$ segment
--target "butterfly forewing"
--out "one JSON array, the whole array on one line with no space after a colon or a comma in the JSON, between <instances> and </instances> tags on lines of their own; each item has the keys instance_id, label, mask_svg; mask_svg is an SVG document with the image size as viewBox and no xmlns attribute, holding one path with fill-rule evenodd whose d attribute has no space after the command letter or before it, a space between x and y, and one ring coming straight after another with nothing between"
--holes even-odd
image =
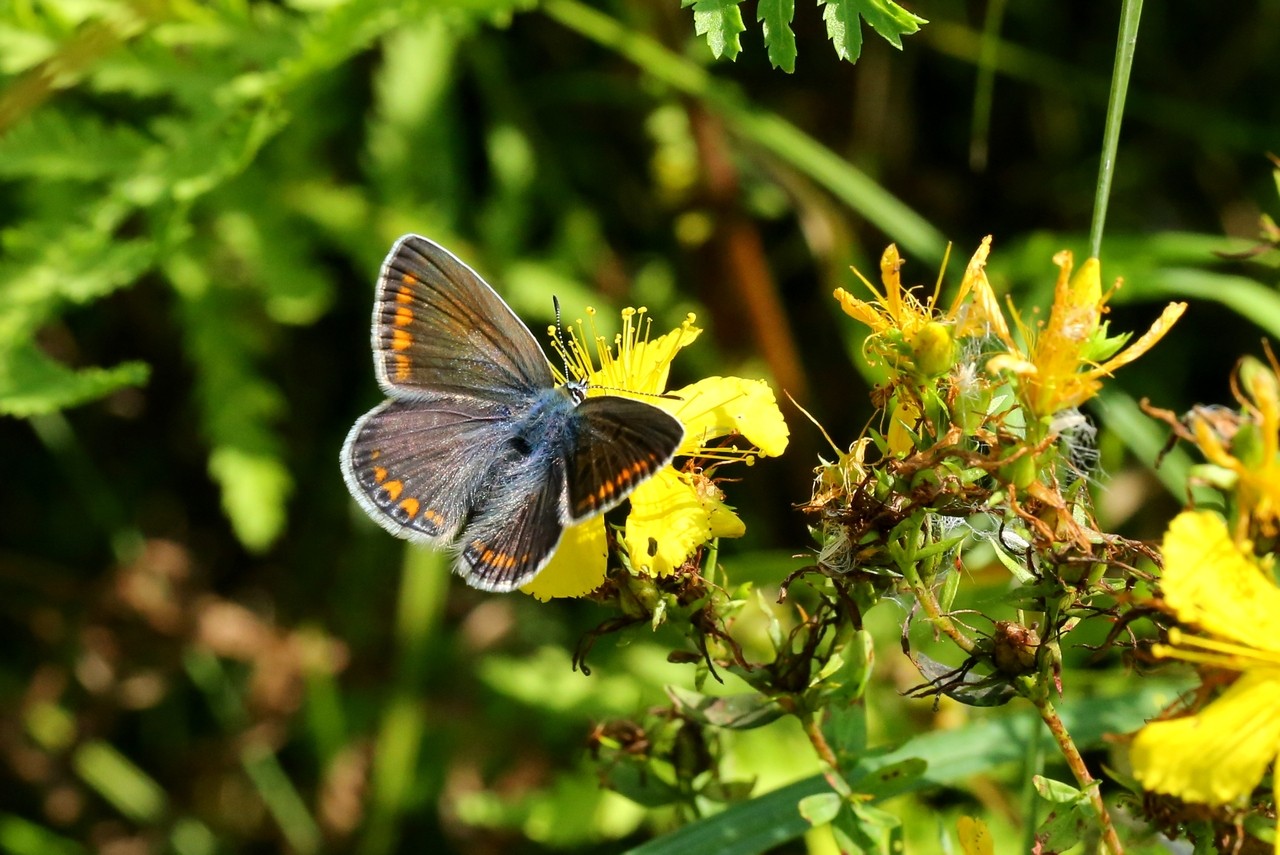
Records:
<instances>
[{"instance_id":1,"label":"butterfly forewing","mask_svg":"<svg viewBox=\"0 0 1280 855\"><path fill-rule=\"evenodd\" d=\"M496 458L484 451L506 436L504 406L479 399L459 397L417 401L388 400L361 418L349 433L341 455L343 475L352 494L376 522L397 536L424 542L450 542L467 520L490 475Z\"/></svg>"},{"instance_id":2,"label":"butterfly forewing","mask_svg":"<svg viewBox=\"0 0 1280 855\"><path fill-rule=\"evenodd\" d=\"M655 406L627 398L607 396L590 398L580 404L575 413L577 428L575 440L569 454L567 484L568 512L571 521L582 520L617 505L632 489L670 461L684 436L683 426L675 417Z\"/></svg>"},{"instance_id":3,"label":"butterfly forewing","mask_svg":"<svg viewBox=\"0 0 1280 855\"><path fill-rule=\"evenodd\" d=\"M373 346L377 375L384 390L394 397L407 398L460 395L508 400L554 384L545 356L530 332L499 296L473 270L442 247L418 235L406 235L394 245L381 270L373 317Z\"/></svg>"}]
</instances>

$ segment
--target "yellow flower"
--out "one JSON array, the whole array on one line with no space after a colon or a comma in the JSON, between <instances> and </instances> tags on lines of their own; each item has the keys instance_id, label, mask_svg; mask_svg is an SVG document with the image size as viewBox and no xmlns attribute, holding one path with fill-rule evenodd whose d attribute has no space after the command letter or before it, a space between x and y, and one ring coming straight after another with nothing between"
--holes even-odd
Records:
<instances>
[{"instance_id":1,"label":"yellow flower","mask_svg":"<svg viewBox=\"0 0 1280 855\"><path fill-rule=\"evenodd\" d=\"M1164 539L1163 597L1181 623L1203 634L1169 630L1169 645L1157 645L1154 654L1240 672L1239 679L1201 711L1188 717L1150 723L1138 733L1129 751L1136 778L1150 791L1173 795L1185 801L1219 805L1241 801L1259 784L1267 767L1280 756L1280 593L1266 566L1232 538L1223 520L1211 512L1187 511L1174 518Z\"/></svg>"},{"instance_id":2,"label":"yellow flower","mask_svg":"<svg viewBox=\"0 0 1280 855\"><path fill-rule=\"evenodd\" d=\"M928 379L949 371L954 361L954 340L965 332L955 328L965 301L974 283L981 277L990 244L989 236L983 242L971 261L950 309L942 315L938 309L941 274L930 297L923 303L911 289L903 289L899 272L902 262L896 246L891 244L884 252L880 263L884 294L880 293L870 281L858 274L875 299L869 301L856 298L842 288L835 290L834 296L847 314L868 326L872 332L863 345L866 350L883 358L894 371L912 371Z\"/></svg>"},{"instance_id":3,"label":"yellow flower","mask_svg":"<svg viewBox=\"0 0 1280 855\"><path fill-rule=\"evenodd\" d=\"M1273 371L1256 360L1246 358L1241 365L1239 377L1245 396L1242 400L1247 417L1238 425L1229 445L1213 429L1214 423L1202 414L1192 414L1192 426L1196 442L1209 462L1230 471L1235 479L1234 488L1241 511L1238 538L1245 537L1251 521L1255 521L1263 535L1274 536L1280 532L1280 406L1280 386Z\"/></svg>"},{"instance_id":4,"label":"yellow flower","mask_svg":"<svg viewBox=\"0 0 1280 855\"><path fill-rule=\"evenodd\" d=\"M600 334L588 336L581 322L569 331L570 339L562 350L571 375L589 381L589 395L639 393L643 401L665 409L682 422L686 435L675 455L698 460L704 468L682 472L669 464L633 491L621 539L633 570L664 576L682 565L697 549L714 538L742 536L746 526L722 501L723 495L712 479L714 466L737 459L751 463L757 455L775 456L783 452L790 436L771 389L762 381L731 377L710 377L669 393L666 388L670 366L677 353L701 334L692 314L674 331L650 340L650 321L644 308L622 310L622 330L611 346ZM522 590L540 599L582 596L600 587L606 576L607 543L604 519L600 515L568 529L549 564ZM753 446L754 451L709 443L726 436L740 436ZM587 349L586 340L595 343L595 355Z\"/></svg>"},{"instance_id":5,"label":"yellow flower","mask_svg":"<svg viewBox=\"0 0 1280 855\"><path fill-rule=\"evenodd\" d=\"M1016 343L985 278L975 294L975 304L1008 351L990 358L986 366L991 373L1008 372L1015 376L1021 401L1036 419L1050 417L1059 412L1083 404L1099 391L1102 378L1139 357L1161 339L1186 308L1186 303L1170 303L1148 331L1126 349L1116 352L1128 340L1128 334L1107 338L1102 316L1111 293L1102 294L1099 260L1090 258L1072 278L1073 254L1064 250L1053 257L1060 270L1048 322L1041 330L1033 331L1015 314L1014 321L1027 346L1025 350Z\"/></svg>"}]
</instances>

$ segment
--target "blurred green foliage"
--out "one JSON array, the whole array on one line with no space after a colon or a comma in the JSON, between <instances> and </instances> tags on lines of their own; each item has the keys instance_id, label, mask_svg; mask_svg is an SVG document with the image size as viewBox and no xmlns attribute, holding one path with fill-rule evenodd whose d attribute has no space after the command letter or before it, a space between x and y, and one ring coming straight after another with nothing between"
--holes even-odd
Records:
<instances>
[{"instance_id":1,"label":"blurred green foliage","mask_svg":"<svg viewBox=\"0 0 1280 855\"><path fill-rule=\"evenodd\" d=\"M908 257L906 280L931 284L949 239L953 274L984 234L995 234L992 281L1042 282L1052 252L1084 244L1118 14L1112 4L910 3L924 28L903 41L859 40L860 15L893 40L868 12L892 3L831 1L816 11L769 0L756 5L766 50L737 48L745 27L738 4L475 0L12 0L0 13L0 638L0 849L14 853L322 851L615 852L637 844L662 852L805 851L796 801L817 791L816 767L792 721L727 735L712 751L762 798L686 827L685 835L653 839L693 815L641 807L599 786L587 739L594 726L666 703L665 684L692 685L688 667L667 661L669 634L607 636L591 651L589 678L570 667L575 644L607 615L590 604L480 595L450 579L441 556L408 550L366 521L344 491L335 456L350 422L376 400L366 328L374 273L391 240L411 230L432 236L475 264L537 329L557 293L565 306L642 304L674 322L696 309L711 335L690 356L690 373L768 374L847 445L868 418L872 370L830 296L896 240ZM1160 438L1132 414L1139 396L1179 412L1196 402L1226 402L1230 365L1280 329L1274 254L1223 258L1252 244L1261 210L1280 211L1264 151L1280 130L1277 90L1280 2L1260 0L1219 16L1185 4L1149 4L1139 47L1102 258L1104 280L1124 275L1116 328L1140 329L1170 297L1191 300L1190 314L1147 362L1127 367L1102 411L1103 522L1151 538L1181 501L1149 472ZM1035 800L1015 789L1041 758L1025 723L899 696L919 676L892 662L898 623L871 614L880 659L862 724L876 764L923 755L931 770L909 794L888 791L914 851L932 851L960 813L985 813L1001 840L1016 847ZM806 499L821 436L794 409L788 458L762 463L735 495L749 532L720 556L737 578L774 591L809 543L792 505ZM1082 698L1080 738L1095 766L1109 760L1102 733L1131 728L1160 701L1133 693L1118 657L1066 649L1067 678ZM995 567L967 607L1006 582Z\"/></svg>"}]
</instances>

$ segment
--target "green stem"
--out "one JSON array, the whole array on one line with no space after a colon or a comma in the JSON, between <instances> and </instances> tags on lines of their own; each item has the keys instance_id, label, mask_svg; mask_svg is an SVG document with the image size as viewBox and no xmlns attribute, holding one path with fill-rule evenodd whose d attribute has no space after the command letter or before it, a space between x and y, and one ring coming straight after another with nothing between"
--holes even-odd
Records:
<instances>
[{"instance_id":1,"label":"green stem","mask_svg":"<svg viewBox=\"0 0 1280 855\"><path fill-rule=\"evenodd\" d=\"M1091 257L1100 257L1102 237L1114 169L1116 153L1135 48L1142 5L1142 0L1124 0L1118 38L1105 127L1102 154L1095 196L1093 218L1090 231L1089 248Z\"/></svg>"},{"instance_id":2,"label":"green stem","mask_svg":"<svg viewBox=\"0 0 1280 855\"><path fill-rule=\"evenodd\" d=\"M736 133L811 178L923 260L938 263L942 258L948 242L930 223L843 158L789 122L752 104L739 90L713 77L705 68L669 50L655 40L629 29L617 20L575 0L544 0L539 9L563 26L623 56L650 75L683 94L698 99L723 118Z\"/></svg>"},{"instance_id":3,"label":"green stem","mask_svg":"<svg viewBox=\"0 0 1280 855\"><path fill-rule=\"evenodd\" d=\"M1104 844L1113 855L1123 855L1124 850L1101 796L1099 784L1090 774L1078 749L1048 697L1048 693L1043 691L1030 698L1053 736L1080 789L1090 800L1098 816Z\"/></svg>"},{"instance_id":4,"label":"green stem","mask_svg":"<svg viewBox=\"0 0 1280 855\"><path fill-rule=\"evenodd\" d=\"M990 121L992 110L999 41L998 35L1002 26L1007 0L992 0L987 8L978 57L970 141L970 167L979 171L986 171L989 149Z\"/></svg>"},{"instance_id":5,"label":"green stem","mask_svg":"<svg viewBox=\"0 0 1280 855\"><path fill-rule=\"evenodd\" d=\"M914 564L899 565L908 584L931 624L939 631L946 635L967 654L972 655L976 647L976 642L961 631L956 624L943 614L940 606L932 590L924 584Z\"/></svg>"}]
</instances>

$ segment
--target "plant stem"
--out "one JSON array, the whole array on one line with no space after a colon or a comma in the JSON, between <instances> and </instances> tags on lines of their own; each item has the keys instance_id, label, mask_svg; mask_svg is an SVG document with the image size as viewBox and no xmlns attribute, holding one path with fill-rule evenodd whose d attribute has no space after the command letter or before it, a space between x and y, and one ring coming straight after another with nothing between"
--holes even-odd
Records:
<instances>
[{"instance_id":1,"label":"plant stem","mask_svg":"<svg viewBox=\"0 0 1280 855\"><path fill-rule=\"evenodd\" d=\"M1123 855L1124 850L1101 796L1099 784L1090 774L1083 759L1050 700L1047 691L1030 698L1052 734L1080 789L1087 794L1098 816L1104 844L1114 855Z\"/></svg>"},{"instance_id":2,"label":"plant stem","mask_svg":"<svg viewBox=\"0 0 1280 855\"><path fill-rule=\"evenodd\" d=\"M1091 257L1100 257L1102 239L1125 101L1136 43L1142 0L1124 0L1119 31L1105 127L1102 154L1095 194L1094 208L1089 241L1089 250Z\"/></svg>"},{"instance_id":3,"label":"plant stem","mask_svg":"<svg viewBox=\"0 0 1280 855\"><path fill-rule=\"evenodd\" d=\"M823 776L831 787L842 799L849 800L853 794L853 790L840 773L838 760L825 737L814 713L807 710L795 712L801 723L804 731L823 765Z\"/></svg>"},{"instance_id":4,"label":"plant stem","mask_svg":"<svg viewBox=\"0 0 1280 855\"><path fill-rule=\"evenodd\" d=\"M940 606L932 590L923 583L914 565L909 563L901 568L907 582L930 622L936 629L946 635L967 654L972 654L976 647L976 642L963 633L948 617L943 614Z\"/></svg>"}]
</instances>

